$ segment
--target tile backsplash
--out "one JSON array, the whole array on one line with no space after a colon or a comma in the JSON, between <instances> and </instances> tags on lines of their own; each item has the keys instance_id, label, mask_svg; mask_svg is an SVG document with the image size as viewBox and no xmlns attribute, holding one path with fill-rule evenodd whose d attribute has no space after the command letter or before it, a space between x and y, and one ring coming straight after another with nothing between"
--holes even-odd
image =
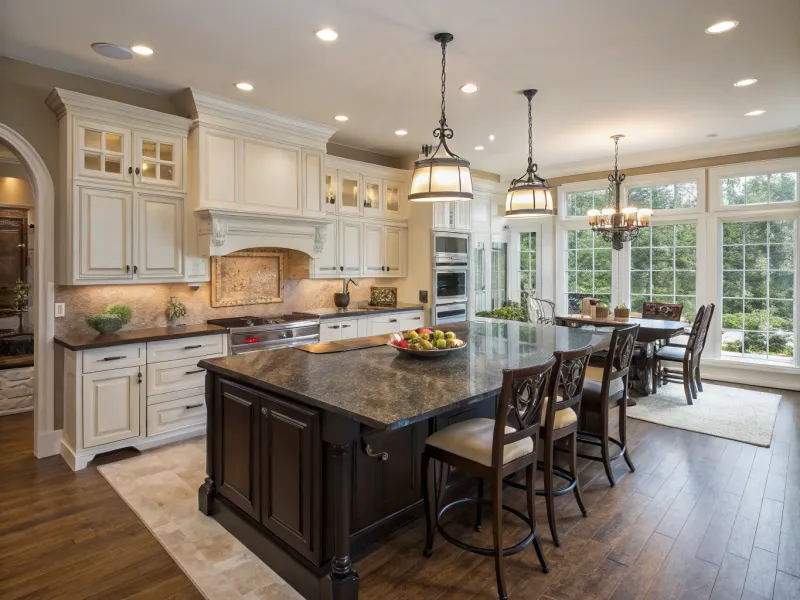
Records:
<instances>
[{"instance_id":1,"label":"tile backsplash","mask_svg":"<svg viewBox=\"0 0 800 600\"><path fill-rule=\"evenodd\" d=\"M210 306L211 285L207 284L194 291L185 284L106 285L102 286L56 286L56 302L66 304L66 316L55 320L56 335L71 333L88 333L92 331L85 322L85 315L103 312L109 304L120 303L129 305L133 311L133 318L125 329L167 326L166 305L169 299L174 296L180 299L188 310L184 322L188 324L203 323L209 319L250 315L261 316L276 316L306 309L334 306L333 294L342 290L342 280L284 279L284 301L280 303L214 308ZM402 279L365 278L357 280L358 286L350 285L351 305L369 300L370 286L398 286ZM399 298L400 302L409 299Z\"/></svg>"}]
</instances>

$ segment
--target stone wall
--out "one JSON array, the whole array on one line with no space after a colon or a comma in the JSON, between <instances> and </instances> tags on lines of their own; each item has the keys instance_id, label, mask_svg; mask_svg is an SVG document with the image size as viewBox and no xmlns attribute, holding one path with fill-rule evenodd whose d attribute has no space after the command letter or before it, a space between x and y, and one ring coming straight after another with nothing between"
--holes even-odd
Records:
<instances>
[{"instance_id":1,"label":"stone wall","mask_svg":"<svg viewBox=\"0 0 800 600\"><path fill-rule=\"evenodd\" d=\"M34 402L33 396L34 376L34 367L25 367L21 368L0 370L0 415L9 412L18 412L25 409L32 409Z\"/></svg>"}]
</instances>

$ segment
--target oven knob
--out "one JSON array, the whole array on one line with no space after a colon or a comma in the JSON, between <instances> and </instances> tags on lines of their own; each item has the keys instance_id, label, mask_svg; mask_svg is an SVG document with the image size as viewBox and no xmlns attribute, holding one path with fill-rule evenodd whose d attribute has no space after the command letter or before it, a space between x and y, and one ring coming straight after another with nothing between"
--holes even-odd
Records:
<instances>
[{"instance_id":1,"label":"oven knob","mask_svg":"<svg viewBox=\"0 0 800 600\"><path fill-rule=\"evenodd\" d=\"M285 331L284 331L280 333L281 340L282 339L286 339L289 337L289 333Z\"/></svg>"}]
</instances>

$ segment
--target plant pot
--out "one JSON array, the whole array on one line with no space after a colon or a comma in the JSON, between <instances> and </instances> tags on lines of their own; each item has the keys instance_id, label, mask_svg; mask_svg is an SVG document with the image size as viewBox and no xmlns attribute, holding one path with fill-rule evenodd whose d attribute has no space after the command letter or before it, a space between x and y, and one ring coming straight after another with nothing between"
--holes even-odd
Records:
<instances>
[{"instance_id":1,"label":"plant pot","mask_svg":"<svg viewBox=\"0 0 800 600\"><path fill-rule=\"evenodd\" d=\"M112 333L117 331L125 325L123 319L116 315L101 313L102 314L88 315L85 318L86 323L93 329L99 333Z\"/></svg>"},{"instance_id":2,"label":"plant pot","mask_svg":"<svg viewBox=\"0 0 800 600\"><path fill-rule=\"evenodd\" d=\"M350 301L350 297L349 293L334 293L334 303L337 308L347 308Z\"/></svg>"},{"instance_id":3,"label":"plant pot","mask_svg":"<svg viewBox=\"0 0 800 600\"><path fill-rule=\"evenodd\" d=\"M607 318L609 315L609 308L604 306L596 306L595 309L595 317L599 319Z\"/></svg>"},{"instance_id":4,"label":"plant pot","mask_svg":"<svg viewBox=\"0 0 800 600\"><path fill-rule=\"evenodd\" d=\"M614 310L614 314L615 318L620 319L629 319L630 317L630 309L623 309L615 308Z\"/></svg>"}]
</instances>

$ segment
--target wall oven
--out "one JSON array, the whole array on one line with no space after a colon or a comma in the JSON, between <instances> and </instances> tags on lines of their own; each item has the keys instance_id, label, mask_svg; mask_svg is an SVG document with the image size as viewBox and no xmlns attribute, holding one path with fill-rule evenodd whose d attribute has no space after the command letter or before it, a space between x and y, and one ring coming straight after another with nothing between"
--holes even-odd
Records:
<instances>
[{"instance_id":1,"label":"wall oven","mask_svg":"<svg viewBox=\"0 0 800 600\"><path fill-rule=\"evenodd\" d=\"M462 265L467 266L468 262L469 234L464 234L445 232L434 232L434 266Z\"/></svg>"},{"instance_id":2,"label":"wall oven","mask_svg":"<svg viewBox=\"0 0 800 600\"><path fill-rule=\"evenodd\" d=\"M462 302L466 303L468 299L468 267L448 267L434 269L434 305L445 303Z\"/></svg>"},{"instance_id":3,"label":"wall oven","mask_svg":"<svg viewBox=\"0 0 800 600\"><path fill-rule=\"evenodd\" d=\"M435 305L434 310L434 323L437 327L442 324L450 323L463 322L467 320L467 302L459 302L455 303Z\"/></svg>"}]
</instances>

